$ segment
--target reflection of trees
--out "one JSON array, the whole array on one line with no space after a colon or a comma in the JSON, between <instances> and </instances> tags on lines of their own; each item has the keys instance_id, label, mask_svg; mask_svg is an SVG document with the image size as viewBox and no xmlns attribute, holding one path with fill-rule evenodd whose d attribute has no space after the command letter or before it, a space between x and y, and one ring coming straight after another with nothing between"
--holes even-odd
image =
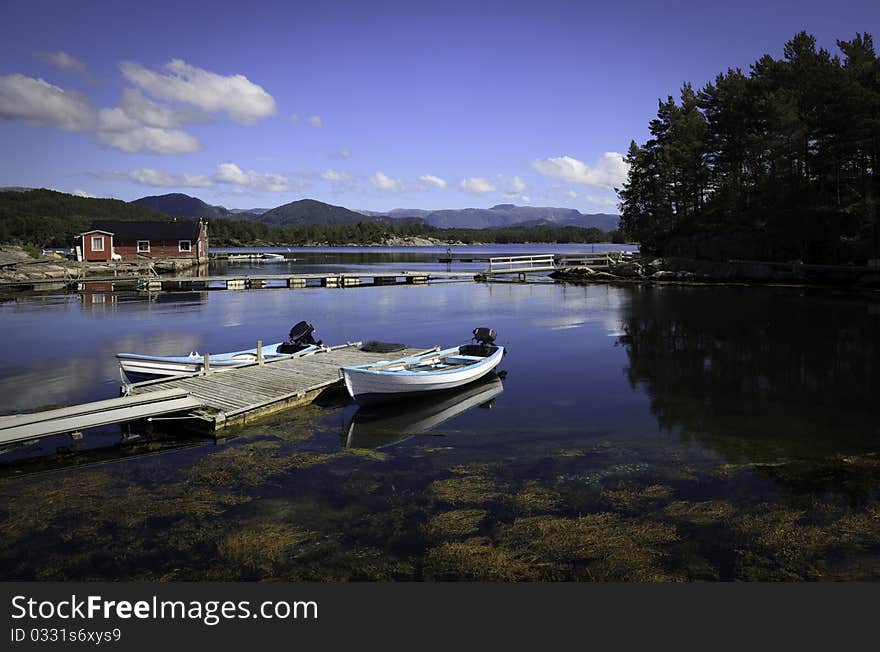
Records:
<instances>
[{"instance_id":1,"label":"reflection of trees","mask_svg":"<svg viewBox=\"0 0 880 652\"><path fill-rule=\"evenodd\" d=\"M651 408L662 429L681 428L684 438L697 438L729 459L754 459L858 450L877 438L876 401L880 391L880 344L877 339L879 317L864 300L838 297L824 292L801 292L787 288L705 288L641 287L633 290L630 302L622 310L625 335L620 338L629 353L628 378L633 385L643 385L651 399Z\"/></svg>"}]
</instances>

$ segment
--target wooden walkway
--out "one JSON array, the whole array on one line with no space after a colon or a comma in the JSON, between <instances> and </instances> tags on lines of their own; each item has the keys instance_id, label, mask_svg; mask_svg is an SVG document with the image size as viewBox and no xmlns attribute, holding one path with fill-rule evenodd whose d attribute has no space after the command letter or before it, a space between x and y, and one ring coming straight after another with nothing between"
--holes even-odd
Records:
<instances>
[{"instance_id":1,"label":"wooden walkway","mask_svg":"<svg viewBox=\"0 0 880 652\"><path fill-rule=\"evenodd\" d=\"M161 388L162 390L147 395L116 398L35 413L12 416L0 417L0 444L10 444L57 434L77 432L84 429L196 409L202 406L202 402L185 390L177 389Z\"/></svg>"},{"instance_id":2,"label":"wooden walkway","mask_svg":"<svg viewBox=\"0 0 880 652\"><path fill-rule=\"evenodd\" d=\"M248 289L325 287L330 288L345 288L359 286L420 285L435 281L488 281L508 275L516 275L523 282L529 274L544 274L564 267L585 265L602 270L632 255L624 252L602 252L582 255L559 255L549 254L463 258L456 260L487 261L489 266L481 271L456 272L449 270L404 271L372 270L365 269L342 272L301 273L274 274L269 271L240 274L197 276L119 276L99 278L34 279L17 281L0 281L0 288L38 288L62 285L80 292L110 292L125 288L153 292L168 291L239 290Z\"/></svg>"},{"instance_id":3,"label":"wooden walkway","mask_svg":"<svg viewBox=\"0 0 880 652\"><path fill-rule=\"evenodd\" d=\"M233 424L240 424L258 416L312 402L325 389L342 382L340 367L411 356L424 351L410 348L395 353L369 353L360 350L357 345L352 344L304 357L267 361L263 363L229 368L183 378L151 381L127 386L132 395L138 396L168 389L182 390L201 404L200 408L190 413L212 432Z\"/></svg>"},{"instance_id":4,"label":"wooden walkway","mask_svg":"<svg viewBox=\"0 0 880 652\"><path fill-rule=\"evenodd\" d=\"M207 290L324 287L339 288L355 286L417 285L439 280L474 280L475 272L431 271L364 271L278 274L260 272L245 274L198 276L133 276L44 279L32 279L12 281L0 281L0 289L33 287L64 286L80 292L100 291L104 292L127 288L154 291L176 291Z\"/></svg>"}]
</instances>

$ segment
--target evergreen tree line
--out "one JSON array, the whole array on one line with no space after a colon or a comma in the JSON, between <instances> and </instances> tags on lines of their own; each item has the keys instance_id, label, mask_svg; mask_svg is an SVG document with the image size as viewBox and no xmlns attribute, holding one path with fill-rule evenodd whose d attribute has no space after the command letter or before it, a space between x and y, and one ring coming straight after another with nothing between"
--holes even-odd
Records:
<instances>
[{"instance_id":1,"label":"evergreen tree line","mask_svg":"<svg viewBox=\"0 0 880 652\"><path fill-rule=\"evenodd\" d=\"M14 191L0 192L0 243L32 244L38 247L70 247L75 237L90 227L93 221L109 220L172 221L172 217L138 205L118 200L85 198L45 189L37 189L24 192Z\"/></svg>"},{"instance_id":2,"label":"evergreen tree line","mask_svg":"<svg viewBox=\"0 0 880 652\"><path fill-rule=\"evenodd\" d=\"M531 226L515 226L487 229L443 229L408 220L388 223L368 221L346 224L321 224L279 227L247 220L211 219L209 223L210 242L215 245L252 245L263 242L289 246L296 246L314 243L370 245L382 243L393 237L414 237L433 238L444 242L485 243L585 243L606 242L619 236L616 232L609 233L593 228L545 225ZM71 247L77 235L87 230L95 220L169 221L176 218L136 205L117 200L84 198L42 189L23 192L0 192L0 242L39 247Z\"/></svg>"},{"instance_id":3,"label":"evergreen tree line","mask_svg":"<svg viewBox=\"0 0 880 652\"><path fill-rule=\"evenodd\" d=\"M850 41L836 41L842 57L817 48L815 38L803 32L785 44L782 60L766 55L751 65L749 73L731 69L697 92L686 82L677 103L671 96L660 102L656 118L649 123L650 139L642 146L632 141L627 156L629 174L620 190L621 228L627 237L641 243L643 251L671 255L677 254L718 259L740 257L832 263L877 259L880 246L877 205L880 194L880 64L870 34L860 34Z\"/></svg>"}]
</instances>

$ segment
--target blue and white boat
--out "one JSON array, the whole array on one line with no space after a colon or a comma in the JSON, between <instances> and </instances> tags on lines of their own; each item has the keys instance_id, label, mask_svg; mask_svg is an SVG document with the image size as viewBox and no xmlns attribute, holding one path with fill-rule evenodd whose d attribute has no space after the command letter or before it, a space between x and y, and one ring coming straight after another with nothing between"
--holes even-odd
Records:
<instances>
[{"instance_id":1,"label":"blue and white boat","mask_svg":"<svg viewBox=\"0 0 880 652\"><path fill-rule=\"evenodd\" d=\"M183 356L158 356L130 353L117 353L120 369L129 383L169 377L191 375L204 370L205 356L195 351ZM264 362L279 358L300 357L312 354L324 350L322 342L313 338L314 326L303 321L298 323L290 330L289 340L261 346ZM251 349L209 355L209 363L211 367L223 368L253 363L258 361L258 349Z\"/></svg>"},{"instance_id":2,"label":"blue and white boat","mask_svg":"<svg viewBox=\"0 0 880 652\"><path fill-rule=\"evenodd\" d=\"M382 361L361 365L341 367L341 372L349 394L357 403L367 403L391 400L416 394L450 389L462 386L483 377L497 367L505 353L504 347L494 344L496 332L488 328L478 328L473 331L474 339L472 343L441 350L434 350L418 355L391 361Z\"/></svg>"}]
</instances>

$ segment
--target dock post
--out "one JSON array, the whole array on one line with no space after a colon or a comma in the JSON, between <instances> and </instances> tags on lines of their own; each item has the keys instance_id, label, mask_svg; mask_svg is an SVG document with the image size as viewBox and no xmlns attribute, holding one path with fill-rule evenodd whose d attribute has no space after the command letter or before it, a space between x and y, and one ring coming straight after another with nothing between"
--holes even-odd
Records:
<instances>
[{"instance_id":1,"label":"dock post","mask_svg":"<svg viewBox=\"0 0 880 652\"><path fill-rule=\"evenodd\" d=\"M256 348L257 350L257 361L259 366L264 366L264 361L262 349L262 341L258 339Z\"/></svg>"},{"instance_id":2,"label":"dock post","mask_svg":"<svg viewBox=\"0 0 880 652\"><path fill-rule=\"evenodd\" d=\"M210 357L208 353L204 354L203 368L203 372L206 376L209 373L210 369Z\"/></svg>"}]
</instances>

